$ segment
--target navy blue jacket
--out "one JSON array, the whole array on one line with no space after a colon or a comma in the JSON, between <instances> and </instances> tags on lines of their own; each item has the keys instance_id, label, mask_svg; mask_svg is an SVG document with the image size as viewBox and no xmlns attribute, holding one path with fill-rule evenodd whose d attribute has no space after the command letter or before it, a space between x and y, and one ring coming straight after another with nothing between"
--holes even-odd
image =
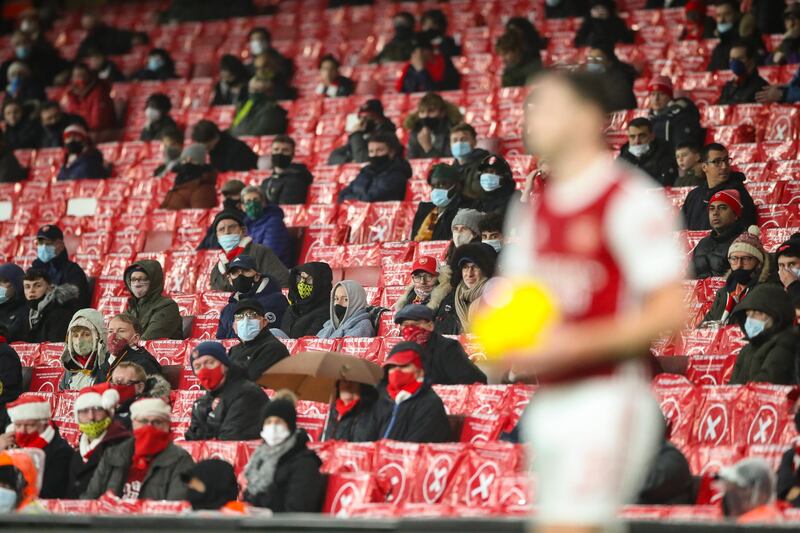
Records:
<instances>
[{"instance_id":1,"label":"navy blue jacket","mask_svg":"<svg viewBox=\"0 0 800 533\"><path fill-rule=\"evenodd\" d=\"M282 291L279 283L266 275L258 285L254 285L255 289L248 293L243 294L235 292L229 297L229 302L222 310L216 336L219 339L237 338L233 328L233 321L234 309L239 300L250 299L257 300L264 309L269 323L267 328L276 328L280 327L285 312L288 306L288 302Z\"/></svg>"},{"instance_id":2,"label":"navy blue jacket","mask_svg":"<svg viewBox=\"0 0 800 533\"><path fill-rule=\"evenodd\" d=\"M246 217L245 222L248 234L254 242L270 248L285 265L290 265L291 260L290 253L290 237L283 220L284 214L281 208L274 204L267 204L261 216L255 220Z\"/></svg>"},{"instance_id":3,"label":"navy blue jacket","mask_svg":"<svg viewBox=\"0 0 800 533\"><path fill-rule=\"evenodd\" d=\"M109 172L104 163L103 157L100 151L93 147L89 147L76 158L71 164L62 166L57 177L57 181L63 181L81 179L100 179L109 177Z\"/></svg>"},{"instance_id":4,"label":"navy blue jacket","mask_svg":"<svg viewBox=\"0 0 800 533\"><path fill-rule=\"evenodd\" d=\"M405 198L407 182L413 173L407 160L398 157L390 161L384 169L377 171L372 163L363 168L352 182L339 193L339 203L349 200L368 202L395 201L401 201Z\"/></svg>"},{"instance_id":5,"label":"navy blue jacket","mask_svg":"<svg viewBox=\"0 0 800 533\"><path fill-rule=\"evenodd\" d=\"M32 267L46 271L50 278L51 284L56 285L70 284L75 286L78 290L79 297L77 302L75 302L76 310L89 307L91 302L91 296L88 281L85 273L78 263L69 260L66 249L46 264L37 258L32 262Z\"/></svg>"}]
</instances>

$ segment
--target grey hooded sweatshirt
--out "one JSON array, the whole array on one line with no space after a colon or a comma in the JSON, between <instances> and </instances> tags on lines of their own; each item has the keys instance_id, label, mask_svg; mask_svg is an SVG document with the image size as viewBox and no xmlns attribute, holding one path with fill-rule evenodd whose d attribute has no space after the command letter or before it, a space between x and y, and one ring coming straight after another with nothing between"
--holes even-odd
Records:
<instances>
[{"instance_id":1,"label":"grey hooded sweatshirt","mask_svg":"<svg viewBox=\"0 0 800 533\"><path fill-rule=\"evenodd\" d=\"M336 284L331 292L330 305L330 319L324 324L317 337L326 339L348 337L375 337L375 331L367 311L367 298L366 293L359 283L351 280L345 280ZM345 314L341 322L335 313L334 294L340 285L346 290L348 297L348 306Z\"/></svg>"},{"instance_id":2,"label":"grey hooded sweatshirt","mask_svg":"<svg viewBox=\"0 0 800 533\"><path fill-rule=\"evenodd\" d=\"M77 311L73 316L68 328L65 349L61 357L61 361L65 368L65 372L59 384L59 390L78 390L95 384L100 366L104 364L108 356L107 345L106 347L107 332L102 314L94 309L88 308ZM91 333L93 349L86 363L80 363L76 358L77 354L71 338L71 332L74 327L87 327Z\"/></svg>"}]
</instances>

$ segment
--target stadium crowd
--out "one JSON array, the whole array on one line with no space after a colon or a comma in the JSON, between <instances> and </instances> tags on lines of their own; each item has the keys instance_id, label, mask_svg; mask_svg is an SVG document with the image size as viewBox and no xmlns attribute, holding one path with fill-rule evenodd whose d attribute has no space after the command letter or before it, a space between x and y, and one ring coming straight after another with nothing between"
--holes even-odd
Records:
<instances>
[{"instance_id":1,"label":"stadium crowd","mask_svg":"<svg viewBox=\"0 0 800 533\"><path fill-rule=\"evenodd\" d=\"M464 45L450 35L444 10L432 8L417 18L405 11L392 12L393 32L372 62L398 64L397 93L422 93L400 125L393 123L381 98L367 98L349 119L344 143L319 156L330 165L357 164L358 172L334 197L334 203L404 201L414 168L409 160L434 159L426 179L431 193L417 205L406 239L413 242L448 241L443 261L432 255L416 256L400 296L390 309L373 303L367 285L355 279L338 280L326 261L298 262L297 241L280 207L307 203L315 175L296 155L298 143L282 103L297 98L295 63L274 47L267 28L252 27L244 54L220 56L211 105L234 106L230 129L204 118L187 125L172 116L171 96L156 91L146 97L139 140L157 145L160 157L151 174L174 178L158 206L164 210L215 209L215 214L198 249L219 252L204 288L227 294L216 325L216 339L193 345L188 363L203 392L194 402L184 441L260 441L238 476L231 464L218 458L198 461L172 439L171 377L145 346L146 341L190 338L191 331L165 282L165 268L155 259L132 260L123 267L125 310L109 316L93 307L95 283L76 261L63 227L50 222L24 238L35 242L36 259L25 269L11 261L0 266L0 429L0 511L44 512L37 499L98 499L109 491L123 500L188 500L194 510L320 512L327 487L322 462L298 421L298 396L287 390L268 396L258 382L269 369L290 357L289 341L302 338L335 339L380 337L382 317L391 316L403 339L387 352L378 382L336 381L322 440L439 443L458 441L444 404L432 386L496 382L536 384L536 376L493 376L467 353L459 338L469 332L470 316L515 234L504 222L508 212L525 208L547 184L547 161L538 161L538 171L519 176L496 146L482 138L448 94L462 83L456 61ZM722 278L702 326L740 326L745 339L727 383L800 385L800 234L792 235L773 251L762 242L757 207L727 145L707 138L698 106L665 75L650 75L645 106L625 126L627 139L616 156L653 178L653 187L690 188L680 209L686 230L702 233L688 258L689 279ZM111 178L115 165L97 146L118 138L124 111L112 98L112 83L181 79L170 51L150 45L147 33L106 25L94 11L82 14L83 37L74 57L63 57L48 35L56 12L44 7L25 11L8 23L10 56L0 67L0 87L4 88L0 161L0 183L25 183L30 172L17 157L21 150L64 148L55 181ZM753 1L648 0L647 8L684 8L683 40L717 39L707 69L732 71L716 104L800 102L800 69L787 85L771 85L759 75L758 66L800 64L800 2ZM635 42L636 33L610 0L547 0L547 18L582 17L573 45L587 50L584 61L574 68L596 73L613 89L614 109L638 109L634 85L643 72L618 58L614 45ZM62 343L60 391L76 391L73 416L80 433L75 447L61 436L48 398L26 393L17 343ZM502 86L523 86L544 67L541 53L548 43L524 12L509 18L492 51L502 59ZM734 513L765 512L777 498L800 507L800 446L786 451L777 476L750 462L720 474L730 493L773 486L757 503ZM698 492L686 457L669 441L670 423L665 420L663 445L639 498L642 504L693 504ZM165 23L258 15L250 1L215 3L198 10L193 2L174 0L161 15ZM358 83L342 74L342 59L327 53L319 59L316 96L333 99L354 94ZM44 451L44 477L38 492L31 492L30 464L14 448L35 448ZM142 46L148 49L143 67L126 75L117 63L119 56ZM221 173L265 171L263 182L248 185L237 179L218 180ZM245 141L250 137L271 137L268 153L258 153ZM784 33L777 47L768 49L764 35ZM501 437L515 443L518 431L511 426ZM800 435L800 409L790 408ZM56 87L61 98L48 99Z\"/></svg>"}]
</instances>

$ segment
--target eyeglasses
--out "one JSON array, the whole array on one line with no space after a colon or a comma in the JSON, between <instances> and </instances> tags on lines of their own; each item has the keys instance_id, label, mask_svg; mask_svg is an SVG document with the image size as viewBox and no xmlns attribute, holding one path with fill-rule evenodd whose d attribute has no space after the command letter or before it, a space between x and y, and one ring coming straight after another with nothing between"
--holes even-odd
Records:
<instances>
[{"instance_id":1,"label":"eyeglasses","mask_svg":"<svg viewBox=\"0 0 800 533\"><path fill-rule=\"evenodd\" d=\"M140 380L129 381L119 380L113 380L112 379L111 384L117 386L129 386L139 384L143 382Z\"/></svg>"},{"instance_id":2,"label":"eyeglasses","mask_svg":"<svg viewBox=\"0 0 800 533\"><path fill-rule=\"evenodd\" d=\"M234 320L251 319L259 318L261 316L256 312L251 310L249 311L245 311L238 313L234 315Z\"/></svg>"},{"instance_id":3,"label":"eyeglasses","mask_svg":"<svg viewBox=\"0 0 800 533\"><path fill-rule=\"evenodd\" d=\"M726 157L722 158L718 158L711 160L705 162L709 164L717 166L726 166L730 165L731 161L731 157Z\"/></svg>"},{"instance_id":4,"label":"eyeglasses","mask_svg":"<svg viewBox=\"0 0 800 533\"><path fill-rule=\"evenodd\" d=\"M412 281L417 282L426 282L426 283L430 282L434 279L433 275L425 273L423 274L416 274L412 275Z\"/></svg>"},{"instance_id":5,"label":"eyeglasses","mask_svg":"<svg viewBox=\"0 0 800 533\"><path fill-rule=\"evenodd\" d=\"M758 260L754 257L750 256L743 256L739 257L735 256L730 256L728 259L731 265L740 264L748 264L756 262Z\"/></svg>"}]
</instances>

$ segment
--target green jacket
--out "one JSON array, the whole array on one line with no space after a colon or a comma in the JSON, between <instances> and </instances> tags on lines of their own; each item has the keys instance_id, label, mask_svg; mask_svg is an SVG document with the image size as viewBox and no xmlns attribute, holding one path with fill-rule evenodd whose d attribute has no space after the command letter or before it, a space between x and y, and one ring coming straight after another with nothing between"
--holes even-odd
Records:
<instances>
[{"instance_id":1,"label":"green jacket","mask_svg":"<svg viewBox=\"0 0 800 533\"><path fill-rule=\"evenodd\" d=\"M164 451L154 457L142 483L138 498L154 500L186 500L187 488L180 476L193 468L195 463L189 453L171 442ZM115 495L120 496L126 483L134 452L134 438L130 438L106 450L81 499L96 499L108 490L112 490Z\"/></svg>"},{"instance_id":2,"label":"green jacket","mask_svg":"<svg viewBox=\"0 0 800 533\"><path fill-rule=\"evenodd\" d=\"M800 340L793 326L795 312L789 296L781 286L772 284L756 286L734 310L733 319L744 325L747 310L754 310L766 313L773 319L773 325L757 336L751 339L738 355L730 382L732 384L744 384L750 382L764 382L785 385L798 383L797 368L798 349L800 345Z\"/></svg>"},{"instance_id":3,"label":"green jacket","mask_svg":"<svg viewBox=\"0 0 800 533\"><path fill-rule=\"evenodd\" d=\"M237 137L246 136L262 136L286 133L288 125L287 112L275 100L264 99L262 100L248 100L238 106L233 125L230 130L231 134Z\"/></svg>"},{"instance_id":4,"label":"green jacket","mask_svg":"<svg viewBox=\"0 0 800 533\"><path fill-rule=\"evenodd\" d=\"M177 303L170 298L162 295L164 288L164 277L162 268L159 262L152 260L144 260L134 263L125 270L124 277L126 286L130 292L130 279L132 271L137 268L141 268L147 275L150 281L149 290L143 298L130 297L125 311L138 319L143 329L142 340L163 339L183 339L183 333L182 320Z\"/></svg>"}]
</instances>

